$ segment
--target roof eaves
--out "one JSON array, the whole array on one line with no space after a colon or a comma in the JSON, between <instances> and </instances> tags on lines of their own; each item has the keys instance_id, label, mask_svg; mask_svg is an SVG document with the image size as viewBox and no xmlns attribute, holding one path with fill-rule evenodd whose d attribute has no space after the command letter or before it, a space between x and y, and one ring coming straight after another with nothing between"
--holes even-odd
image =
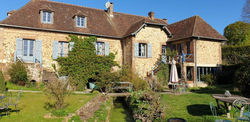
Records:
<instances>
[{"instance_id":1,"label":"roof eaves","mask_svg":"<svg viewBox=\"0 0 250 122\"><path fill-rule=\"evenodd\" d=\"M117 39L121 39L121 37L115 36L111 36L103 35L95 34L85 33L70 31L59 30L51 29L38 28L30 27L22 26L12 25L4 24L0 24L0 28L1 26L3 27L7 27L18 28L32 30L44 31L55 32L61 33L76 34L81 35L94 36L99 37L110 38Z\"/></svg>"}]
</instances>

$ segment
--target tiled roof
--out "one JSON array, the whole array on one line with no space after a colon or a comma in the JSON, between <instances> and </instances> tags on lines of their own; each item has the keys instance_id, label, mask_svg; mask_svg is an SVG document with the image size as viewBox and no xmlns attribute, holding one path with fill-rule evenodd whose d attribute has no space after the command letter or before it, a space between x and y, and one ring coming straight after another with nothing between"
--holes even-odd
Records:
<instances>
[{"instance_id":1,"label":"tiled roof","mask_svg":"<svg viewBox=\"0 0 250 122\"><path fill-rule=\"evenodd\" d=\"M202 17L197 16L193 16L193 17L188 18L178 22L171 24L167 26L170 31L173 35L173 39L172 37L169 41L175 41L187 38L194 37L198 37L208 39L210 39L222 41L228 40L225 37L220 34L212 27L201 18Z\"/></svg>"},{"instance_id":2,"label":"tiled roof","mask_svg":"<svg viewBox=\"0 0 250 122\"><path fill-rule=\"evenodd\" d=\"M85 34L91 34L105 36L110 37L121 38L129 35L139 29L143 24L148 23L164 26L168 24L162 19L155 19L153 20L148 17L143 16L139 16L121 13L115 12L113 17L110 17L106 11L104 10L91 8L80 6L62 3L44 0L31 0L31 1L8 17L4 20L0 22L1 25L12 25L22 27L26 27L40 29L45 29L62 31L82 33ZM39 12L42 10L49 10L54 12L53 24L42 24L40 20L40 16ZM74 16L79 14L83 15L87 17L87 28L79 28L75 26Z\"/></svg>"}]
</instances>

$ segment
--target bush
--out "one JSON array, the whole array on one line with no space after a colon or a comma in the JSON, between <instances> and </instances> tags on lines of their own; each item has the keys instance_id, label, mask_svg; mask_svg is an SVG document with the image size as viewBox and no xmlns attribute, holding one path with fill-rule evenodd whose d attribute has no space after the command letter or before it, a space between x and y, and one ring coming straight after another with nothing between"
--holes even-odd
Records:
<instances>
[{"instance_id":1,"label":"bush","mask_svg":"<svg viewBox=\"0 0 250 122\"><path fill-rule=\"evenodd\" d=\"M66 110L62 109L57 109L59 110L53 110L52 113L51 111L52 115L59 117L63 117L68 115L68 112Z\"/></svg>"},{"instance_id":2,"label":"bush","mask_svg":"<svg viewBox=\"0 0 250 122\"><path fill-rule=\"evenodd\" d=\"M247 97L250 97L250 63L249 61L250 59L246 59L242 62L245 62L241 64L239 69L236 72L236 76L235 80L237 84L237 86L242 94L243 95Z\"/></svg>"},{"instance_id":3,"label":"bush","mask_svg":"<svg viewBox=\"0 0 250 122\"><path fill-rule=\"evenodd\" d=\"M249 51L250 53L250 45L245 45L247 46L224 46L222 49L222 53L223 63L226 64L233 64L233 65L237 64L242 63L242 59L243 59L250 56Z\"/></svg>"},{"instance_id":4,"label":"bush","mask_svg":"<svg viewBox=\"0 0 250 122\"><path fill-rule=\"evenodd\" d=\"M20 61L18 61L12 64L11 65L9 71L8 69L8 73L10 77L10 82L12 82L12 83L24 86L26 82L27 84L28 80L28 77L27 70L23 63Z\"/></svg>"},{"instance_id":5,"label":"bush","mask_svg":"<svg viewBox=\"0 0 250 122\"><path fill-rule=\"evenodd\" d=\"M163 114L165 107L160 104L160 95L154 92L150 91L138 91L132 93L128 100L129 106L132 110L134 119L137 121L139 120L140 121L146 122L155 120L159 120L162 119L164 114Z\"/></svg>"},{"instance_id":6,"label":"bush","mask_svg":"<svg viewBox=\"0 0 250 122\"><path fill-rule=\"evenodd\" d=\"M68 81L54 80L56 81L51 81L47 83L46 84L44 91L47 96L48 96L50 100L51 98L53 101L47 104L50 104L47 106L50 106L55 109L57 110L62 109L65 107L64 100L66 96L70 94L70 91L67 90L68 86Z\"/></svg>"},{"instance_id":7,"label":"bush","mask_svg":"<svg viewBox=\"0 0 250 122\"><path fill-rule=\"evenodd\" d=\"M77 116L73 116L69 121L70 122L82 122L81 118L80 117L76 115Z\"/></svg>"},{"instance_id":8,"label":"bush","mask_svg":"<svg viewBox=\"0 0 250 122\"><path fill-rule=\"evenodd\" d=\"M119 82L120 77L119 72L101 72L103 73L99 73L95 79L97 81L95 82L99 90L103 92L105 91L106 92L112 92L112 88L114 87L116 82Z\"/></svg>"},{"instance_id":9,"label":"bush","mask_svg":"<svg viewBox=\"0 0 250 122\"><path fill-rule=\"evenodd\" d=\"M2 71L0 71L0 93L4 92L6 89L6 84Z\"/></svg>"},{"instance_id":10,"label":"bush","mask_svg":"<svg viewBox=\"0 0 250 122\"><path fill-rule=\"evenodd\" d=\"M201 81L203 81L209 85L213 85L214 84L214 80L212 75L211 74L207 74L205 75L201 75Z\"/></svg>"}]
</instances>

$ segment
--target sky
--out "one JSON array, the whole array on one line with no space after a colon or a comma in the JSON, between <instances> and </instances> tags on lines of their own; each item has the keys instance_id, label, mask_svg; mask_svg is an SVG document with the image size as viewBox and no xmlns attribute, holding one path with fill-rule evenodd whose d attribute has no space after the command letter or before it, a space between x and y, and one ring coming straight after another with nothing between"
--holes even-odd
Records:
<instances>
[{"instance_id":1,"label":"sky","mask_svg":"<svg viewBox=\"0 0 250 122\"><path fill-rule=\"evenodd\" d=\"M155 18L164 18L168 19L169 24L188 18L195 15L199 15L202 18L220 33L223 34L224 28L228 25L237 21L241 20L241 15L242 9L245 3L245 0L109 0L109 1L114 3L114 11L119 12L137 15L146 16L148 15L148 12L153 11L155 12ZM1 0L0 5L0 20L4 20L7 16L7 12L12 10L16 10L20 8L31 0ZM101 9L105 9L105 4L108 0L52 0L54 1L66 3L83 6L88 7Z\"/></svg>"}]
</instances>

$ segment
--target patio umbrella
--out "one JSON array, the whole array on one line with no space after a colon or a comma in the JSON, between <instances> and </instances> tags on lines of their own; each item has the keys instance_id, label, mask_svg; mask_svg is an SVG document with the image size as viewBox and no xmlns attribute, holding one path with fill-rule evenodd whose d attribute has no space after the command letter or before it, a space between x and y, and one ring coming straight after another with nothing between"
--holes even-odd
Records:
<instances>
[{"instance_id":1,"label":"patio umbrella","mask_svg":"<svg viewBox=\"0 0 250 122\"><path fill-rule=\"evenodd\" d=\"M178 80L178 75L176 65L176 61L173 59L172 58L171 67L170 78L170 82L168 83L173 84L178 83L179 79Z\"/></svg>"}]
</instances>

